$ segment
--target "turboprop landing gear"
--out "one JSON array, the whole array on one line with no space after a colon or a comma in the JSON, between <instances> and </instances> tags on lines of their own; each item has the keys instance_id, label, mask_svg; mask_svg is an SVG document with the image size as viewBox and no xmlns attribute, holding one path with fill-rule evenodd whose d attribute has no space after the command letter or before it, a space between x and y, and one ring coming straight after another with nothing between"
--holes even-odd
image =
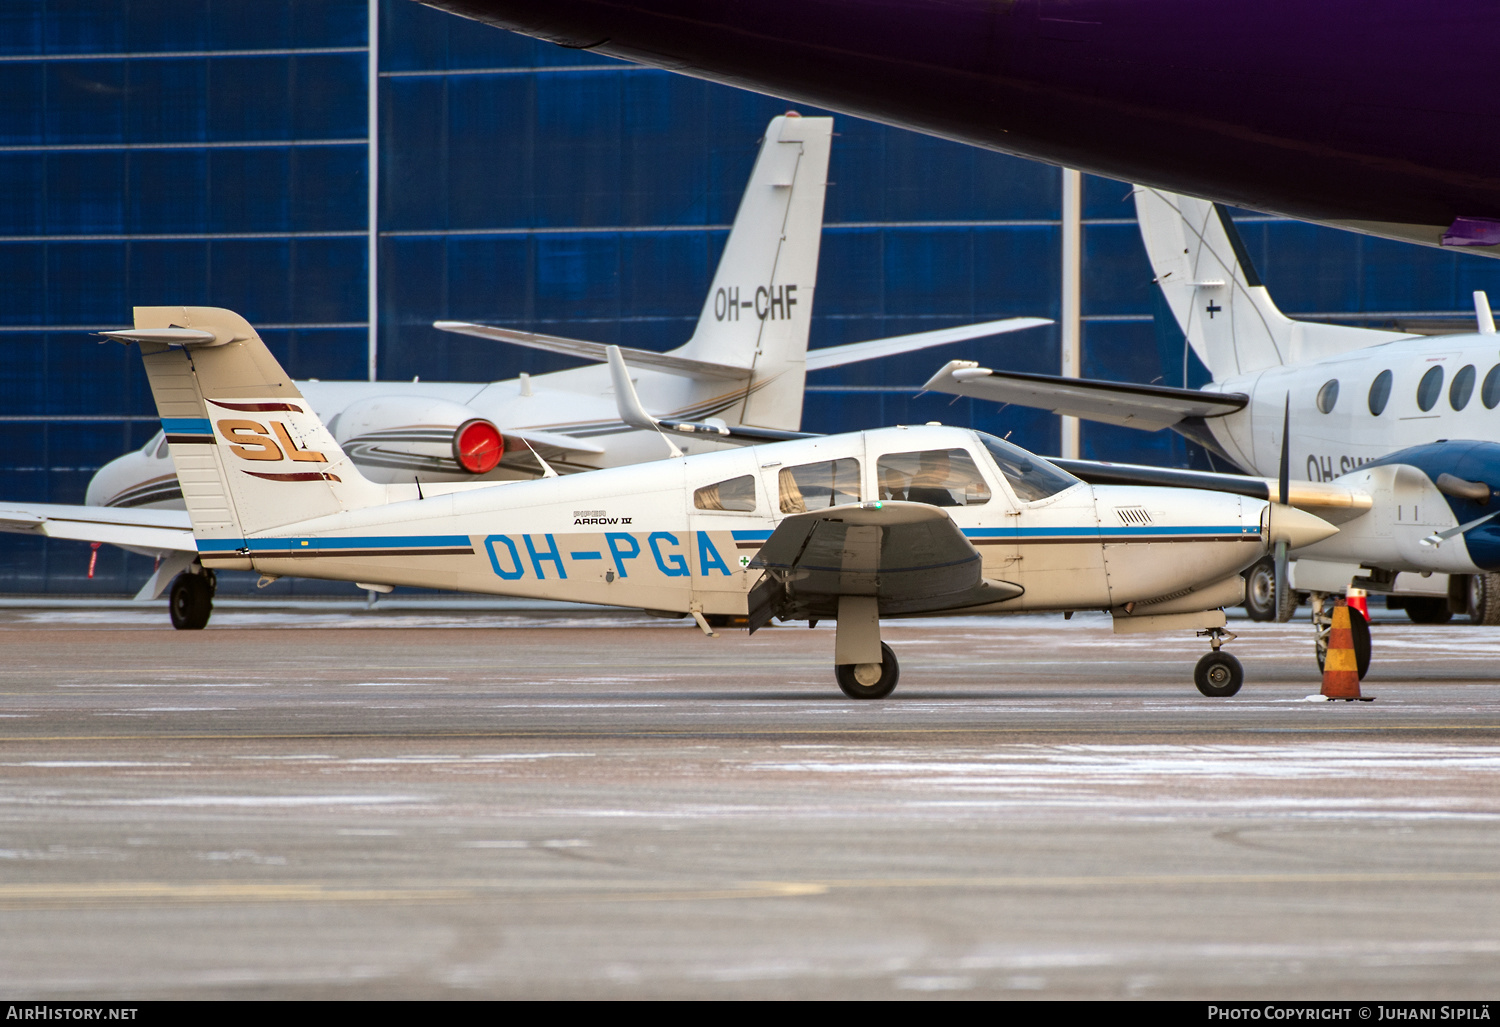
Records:
<instances>
[{"instance_id":1,"label":"turboprop landing gear","mask_svg":"<svg viewBox=\"0 0 1500 1027\"><path fill-rule=\"evenodd\" d=\"M880 640L878 602L874 596L846 596L839 596L835 642L835 676L841 690L847 696L854 699L883 699L893 692L899 680L899 665L892 649Z\"/></svg>"},{"instance_id":2,"label":"turboprop landing gear","mask_svg":"<svg viewBox=\"0 0 1500 1027\"><path fill-rule=\"evenodd\" d=\"M1333 593L1312 593L1312 619L1315 629L1316 660L1321 673L1324 666L1335 603ZM1351 633L1359 679L1364 680L1370 665L1372 648L1370 628L1368 622L1358 609L1350 607L1349 612Z\"/></svg>"},{"instance_id":3,"label":"turboprop landing gear","mask_svg":"<svg viewBox=\"0 0 1500 1027\"><path fill-rule=\"evenodd\" d=\"M1243 670L1239 661L1232 655L1221 650L1220 646L1238 637L1222 628L1213 628L1198 632L1198 636L1208 636L1212 650L1198 661L1194 673L1195 684L1200 693L1209 697L1231 697L1239 691L1243 682Z\"/></svg>"},{"instance_id":4,"label":"turboprop landing gear","mask_svg":"<svg viewBox=\"0 0 1500 1027\"><path fill-rule=\"evenodd\" d=\"M205 627L212 613L212 600L216 590L216 580L213 572L196 565L181 573L173 580L169 594L169 610L173 627L180 630L197 630Z\"/></svg>"}]
</instances>

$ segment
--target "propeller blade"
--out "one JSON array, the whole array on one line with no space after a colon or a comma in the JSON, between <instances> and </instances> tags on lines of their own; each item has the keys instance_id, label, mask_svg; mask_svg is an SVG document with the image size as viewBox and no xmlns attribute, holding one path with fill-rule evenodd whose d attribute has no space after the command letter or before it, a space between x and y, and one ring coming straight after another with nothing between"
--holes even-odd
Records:
<instances>
[{"instance_id":1,"label":"propeller blade","mask_svg":"<svg viewBox=\"0 0 1500 1027\"><path fill-rule=\"evenodd\" d=\"M1279 491L1277 501L1283 504L1288 503L1289 491L1290 462L1289 439L1289 394L1285 405L1278 479Z\"/></svg>"}]
</instances>

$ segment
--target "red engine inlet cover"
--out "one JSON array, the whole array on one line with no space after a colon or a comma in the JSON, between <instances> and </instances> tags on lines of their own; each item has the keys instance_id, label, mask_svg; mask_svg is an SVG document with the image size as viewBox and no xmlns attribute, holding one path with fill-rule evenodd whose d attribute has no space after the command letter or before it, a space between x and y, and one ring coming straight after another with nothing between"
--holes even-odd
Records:
<instances>
[{"instance_id":1,"label":"red engine inlet cover","mask_svg":"<svg viewBox=\"0 0 1500 1027\"><path fill-rule=\"evenodd\" d=\"M497 427L487 420L475 419L464 423L455 431L453 445L455 459L463 469L473 474L482 474L493 470L499 463L504 451L503 439Z\"/></svg>"}]
</instances>

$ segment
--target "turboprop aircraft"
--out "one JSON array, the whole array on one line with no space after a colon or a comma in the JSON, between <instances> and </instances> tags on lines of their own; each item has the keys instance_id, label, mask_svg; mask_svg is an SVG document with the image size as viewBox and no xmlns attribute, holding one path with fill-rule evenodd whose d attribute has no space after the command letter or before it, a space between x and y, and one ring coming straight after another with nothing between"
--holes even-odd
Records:
<instances>
[{"instance_id":1,"label":"turboprop aircraft","mask_svg":"<svg viewBox=\"0 0 1500 1027\"><path fill-rule=\"evenodd\" d=\"M569 476L510 483L376 484L363 476L242 317L217 308L138 307L133 329L102 334L139 346L184 494L202 567L342 580L381 590L402 585L574 601L690 615L711 635L710 616L746 616L752 631L771 621L835 618L834 671L841 690L853 698L881 698L897 686L899 663L880 637L881 616L990 611L1107 609L1117 632L1195 630L1212 640L1194 673L1204 695L1233 695L1243 681L1239 663L1225 651L1223 605L1238 602L1244 587L1239 572L1277 543L1296 548L1338 531L1312 514L1242 496L1131 486L1093 486L1006 442L971 430L938 426L895 428L763 444Z\"/></svg>"},{"instance_id":2,"label":"turboprop aircraft","mask_svg":"<svg viewBox=\"0 0 1500 1027\"><path fill-rule=\"evenodd\" d=\"M1293 477L1286 490L1270 480L1120 466L1083 472L1093 480L1151 481L1246 491L1317 511L1340 526L1339 534L1300 552L1293 575L1277 577L1265 561L1251 571L1250 604L1254 615L1290 617L1292 590L1341 594L1350 584L1376 592L1393 592L1400 572L1450 576L1448 598L1402 597L1415 619L1442 619L1452 605L1482 624L1500 624L1500 448L1493 411L1500 405L1500 367L1494 323L1485 293L1475 293L1478 331L1469 335L1421 336L1293 320L1280 313L1257 275L1226 209L1207 202L1138 187L1134 199L1156 278L1190 346L1215 378L1201 391L993 371L970 361L951 361L926 384L927 389L1043 408L1101 422L1150 430L1171 427L1250 475L1274 475L1285 451Z\"/></svg>"},{"instance_id":3,"label":"turboprop aircraft","mask_svg":"<svg viewBox=\"0 0 1500 1027\"><path fill-rule=\"evenodd\" d=\"M833 119L792 114L771 118L695 330L689 341L672 351L624 350L641 394L668 417L701 425L697 436L682 443L688 452L704 452L728 444L790 437L800 426L806 373L939 345L1048 324L1049 319L1018 317L808 351ZM603 344L457 321L439 321L441 329L595 362L590 366L490 383L428 382L298 382L298 389L367 479L381 483L498 480L536 477L546 468L566 473L653 460L662 454L654 432L635 429L618 419ZM168 440L159 433L137 451L123 455L99 470L89 482L84 507L0 503L0 530L115 544L158 558L158 567L136 598L155 599L197 556L187 539L185 517L160 534L120 513L87 507L182 510L181 487L168 457ZM175 598L170 605L174 626L189 628L203 626Z\"/></svg>"},{"instance_id":4,"label":"turboprop aircraft","mask_svg":"<svg viewBox=\"0 0 1500 1027\"><path fill-rule=\"evenodd\" d=\"M1500 102L1490 61L1474 54L1475 41L1500 37L1500 7L1489 0L1452 0L1437 7L1400 0L1365 0L1361 3L1176 0L749 0L719 4L684 0L422 0L430 6L560 44L1123 180L1426 245L1458 246L1491 256L1500 255Z\"/></svg>"}]
</instances>

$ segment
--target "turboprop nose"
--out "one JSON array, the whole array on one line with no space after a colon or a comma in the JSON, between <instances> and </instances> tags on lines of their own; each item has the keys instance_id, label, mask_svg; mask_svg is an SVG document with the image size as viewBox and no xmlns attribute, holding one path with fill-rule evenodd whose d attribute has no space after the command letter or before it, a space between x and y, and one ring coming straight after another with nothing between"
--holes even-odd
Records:
<instances>
[{"instance_id":1,"label":"turboprop nose","mask_svg":"<svg viewBox=\"0 0 1500 1027\"><path fill-rule=\"evenodd\" d=\"M1269 502L1261 523L1268 542L1286 541L1289 549L1296 549L1310 545L1336 534L1339 530L1336 526L1315 515L1288 505Z\"/></svg>"}]
</instances>

